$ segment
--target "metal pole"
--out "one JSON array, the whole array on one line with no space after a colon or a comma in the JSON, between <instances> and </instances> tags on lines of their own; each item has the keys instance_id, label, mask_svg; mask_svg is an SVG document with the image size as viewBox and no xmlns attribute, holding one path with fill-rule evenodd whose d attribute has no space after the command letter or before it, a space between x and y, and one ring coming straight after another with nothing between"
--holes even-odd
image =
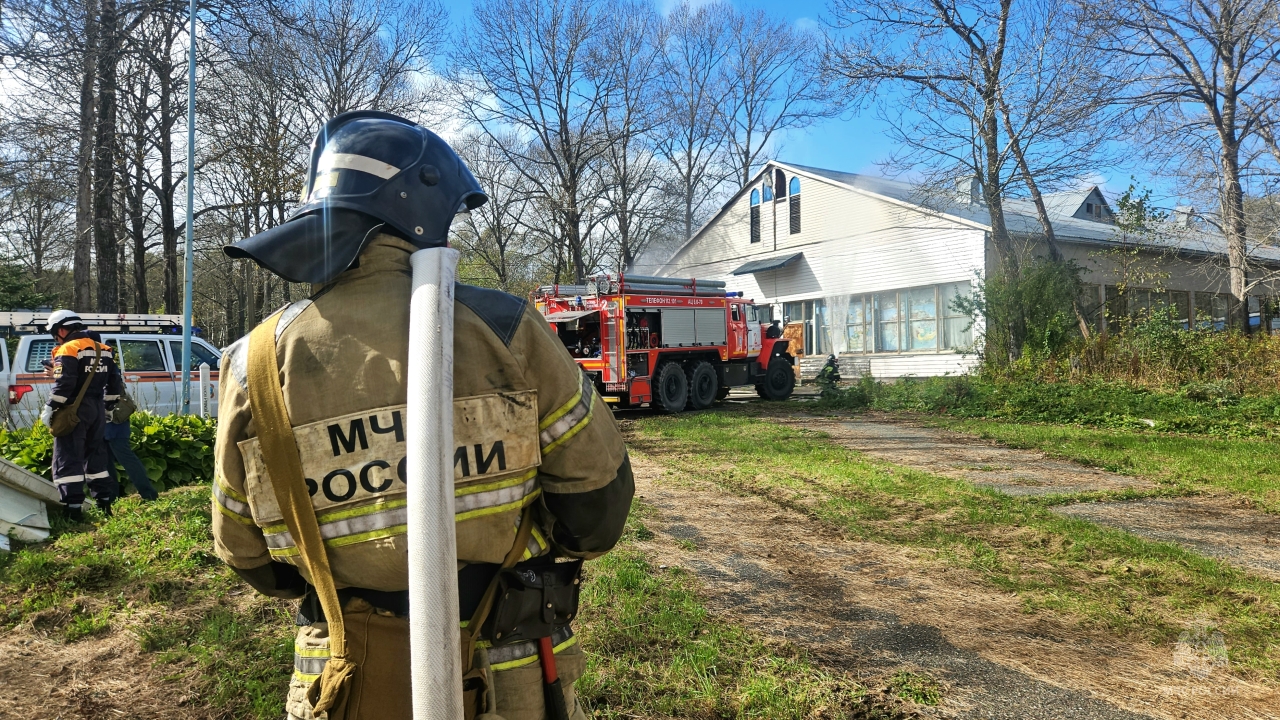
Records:
<instances>
[{"instance_id":1,"label":"metal pole","mask_svg":"<svg viewBox=\"0 0 1280 720\"><path fill-rule=\"evenodd\" d=\"M182 414L190 414L190 393L193 275L194 190L195 154L196 64L196 0L189 0L189 64L187 150L185 259L184 287L182 360L181 364L182 382Z\"/></svg>"}]
</instances>

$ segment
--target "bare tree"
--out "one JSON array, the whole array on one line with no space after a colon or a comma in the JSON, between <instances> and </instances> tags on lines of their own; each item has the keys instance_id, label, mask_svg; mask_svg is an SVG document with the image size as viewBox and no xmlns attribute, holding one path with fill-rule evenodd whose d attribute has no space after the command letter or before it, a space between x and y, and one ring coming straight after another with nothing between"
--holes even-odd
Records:
<instances>
[{"instance_id":1,"label":"bare tree","mask_svg":"<svg viewBox=\"0 0 1280 720\"><path fill-rule=\"evenodd\" d=\"M1167 157L1171 166L1194 175L1203 167L1210 167L1218 208L1216 221L1226 239L1230 289L1238 309L1233 321L1247 331L1248 233L1245 206L1251 183L1266 175L1268 122L1280 108L1280 7L1272 0L1204 0L1180 3L1163 0L1117 0L1081 9L1081 15L1096 26L1103 46L1118 64L1134 68L1136 80L1121 88L1121 99L1148 128L1149 147ZM1273 169L1280 157L1270 157Z\"/></svg>"},{"instance_id":2,"label":"bare tree","mask_svg":"<svg viewBox=\"0 0 1280 720\"><path fill-rule=\"evenodd\" d=\"M725 104L726 136L735 173L744 187L750 180L752 171L761 165L764 153L783 131L806 127L817 119L835 114L819 69L820 57L816 51L821 41L811 33L797 28L785 20L758 9L735 15L729 26L724 71L727 75ZM836 0L851 3L855 0Z\"/></svg>"},{"instance_id":3,"label":"bare tree","mask_svg":"<svg viewBox=\"0 0 1280 720\"><path fill-rule=\"evenodd\" d=\"M281 50L289 53L290 62L276 69L286 73L299 99L309 108L316 125L344 111L374 109L413 115L428 97L422 79L429 69L429 60L439 50L446 31L447 13L437 0L300 0L283 4L277 15L282 18L289 32L275 32Z\"/></svg>"},{"instance_id":4,"label":"bare tree","mask_svg":"<svg viewBox=\"0 0 1280 720\"><path fill-rule=\"evenodd\" d=\"M619 2L610 14L610 24L597 51L598 64L614 76L612 84L617 89L602 118L603 131L609 139L603 161L605 191L602 200L609 214L601 230L611 238L617 270L628 269L654 236L667 230L672 208L660 172L661 162L650 139L662 118L660 107L655 107L656 91L662 67L658 49L663 43L661 23L652 6L638 2Z\"/></svg>"},{"instance_id":5,"label":"bare tree","mask_svg":"<svg viewBox=\"0 0 1280 720\"><path fill-rule=\"evenodd\" d=\"M489 196L489 201L463 217L456 234L461 250L487 268L500 289L512 291L529 289L520 286L531 277L530 261L535 251L528 242L528 230L524 225L526 218L532 211L526 177L511 164L501 146L514 145L520 141L511 135L495 140L481 133L472 133L457 145L457 151Z\"/></svg>"},{"instance_id":6,"label":"bare tree","mask_svg":"<svg viewBox=\"0 0 1280 720\"><path fill-rule=\"evenodd\" d=\"M729 82L723 63L729 46L725 39L733 14L732 6L720 2L695 8L686 1L673 10L666 19L660 50L662 65L657 91L662 120L654 134L654 146L670 166L683 206L683 238L689 238L726 175L723 150L727 140L724 100Z\"/></svg>"},{"instance_id":7,"label":"bare tree","mask_svg":"<svg viewBox=\"0 0 1280 720\"><path fill-rule=\"evenodd\" d=\"M592 208L599 194L596 163L609 151L608 137L601 124L614 89L612 76L593 66L607 8L595 0L483 0L475 5L474 18L459 36L449 76L458 89L458 111L493 139L514 131L530 142L502 147L509 160L523 172L552 219L550 236L563 243L574 281L581 281L591 269L589 239Z\"/></svg>"},{"instance_id":8,"label":"bare tree","mask_svg":"<svg viewBox=\"0 0 1280 720\"><path fill-rule=\"evenodd\" d=\"M833 9L836 27L850 32L829 45L825 62L829 71L842 80L848 98L886 98L886 91L898 90L891 107L882 102L881 109L891 123L893 136L904 149L893 159L900 167L923 167L935 184L976 179L980 184L982 198L990 214L991 237L1002 264L1016 270L1018 257L1005 220L1003 197L1011 180L1009 147L1001 139L1001 89L1006 76L1005 60L1012 16L1012 0L836 0Z\"/></svg>"}]
</instances>

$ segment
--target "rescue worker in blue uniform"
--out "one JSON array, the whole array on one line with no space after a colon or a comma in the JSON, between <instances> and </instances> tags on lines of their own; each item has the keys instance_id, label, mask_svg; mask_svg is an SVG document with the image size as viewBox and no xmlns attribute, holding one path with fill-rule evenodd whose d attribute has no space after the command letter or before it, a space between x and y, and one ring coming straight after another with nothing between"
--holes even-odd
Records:
<instances>
[{"instance_id":1,"label":"rescue worker in blue uniform","mask_svg":"<svg viewBox=\"0 0 1280 720\"><path fill-rule=\"evenodd\" d=\"M49 369L54 381L50 396L40 418L48 426L55 410L74 404L83 391L77 414L80 419L70 434L54 438L52 470L53 482L58 489L69 519L80 523L83 519L84 488L86 484L99 509L109 517L112 513L111 506L118 496L118 485L108 472L108 453L104 435L106 412L118 401L123 387L122 378L110 345L101 342L98 334L88 331L78 314L69 310L58 310L50 315L48 329L57 344L53 352Z\"/></svg>"}]
</instances>

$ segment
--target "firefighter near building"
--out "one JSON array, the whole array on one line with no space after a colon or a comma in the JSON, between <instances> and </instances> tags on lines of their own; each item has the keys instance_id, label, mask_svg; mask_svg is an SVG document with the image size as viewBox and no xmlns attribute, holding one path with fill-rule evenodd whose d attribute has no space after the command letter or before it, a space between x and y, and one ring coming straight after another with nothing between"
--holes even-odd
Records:
<instances>
[{"instance_id":1,"label":"firefighter near building","mask_svg":"<svg viewBox=\"0 0 1280 720\"><path fill-rule=\"evenodd\" d=\"M768 312L740 294L726 291L724 282L647 276L602 275L589 278L587 284L540 286L535 292L534 302L585 373L593 379L603 399L617 407L639 407L647 404L671 413L706 408L725 398L733 387L753 386L763 399L786 400L795 386L794 360L787 339L766 336Z\"/></svg>"}]
</instances>

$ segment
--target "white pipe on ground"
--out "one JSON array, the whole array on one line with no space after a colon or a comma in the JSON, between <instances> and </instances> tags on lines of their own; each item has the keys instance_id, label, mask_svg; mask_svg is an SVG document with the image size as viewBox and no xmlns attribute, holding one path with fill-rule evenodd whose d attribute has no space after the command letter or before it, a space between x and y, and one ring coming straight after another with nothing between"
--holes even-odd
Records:
<instances>
[{"instance_id":1,"label":"white pipe on ground","mask_svg":"<svg viewBox=\"0 0 1280 720\"><path fill-rule=\"evenodd\" d=\"M199 387L200 399L199 408L201 417L205 418L209 417L210 399L211 368L207 362L202 362L199 367Z\"/></svg>"},{"instance_id":2,"label":"white pipe on ground","mask_svg":"<svg viewBox=\"0 0 1280 720\"><path fill-rule=\"evenodd\" d=\"M453 453L453 331L454 285L459 252L448 248L430 248L411 254L412 278L407 377L406 446L407 521L410 612L411 673L414 720L461 720L463 712L454 510Z\"/></svg>"}]
</instances>

